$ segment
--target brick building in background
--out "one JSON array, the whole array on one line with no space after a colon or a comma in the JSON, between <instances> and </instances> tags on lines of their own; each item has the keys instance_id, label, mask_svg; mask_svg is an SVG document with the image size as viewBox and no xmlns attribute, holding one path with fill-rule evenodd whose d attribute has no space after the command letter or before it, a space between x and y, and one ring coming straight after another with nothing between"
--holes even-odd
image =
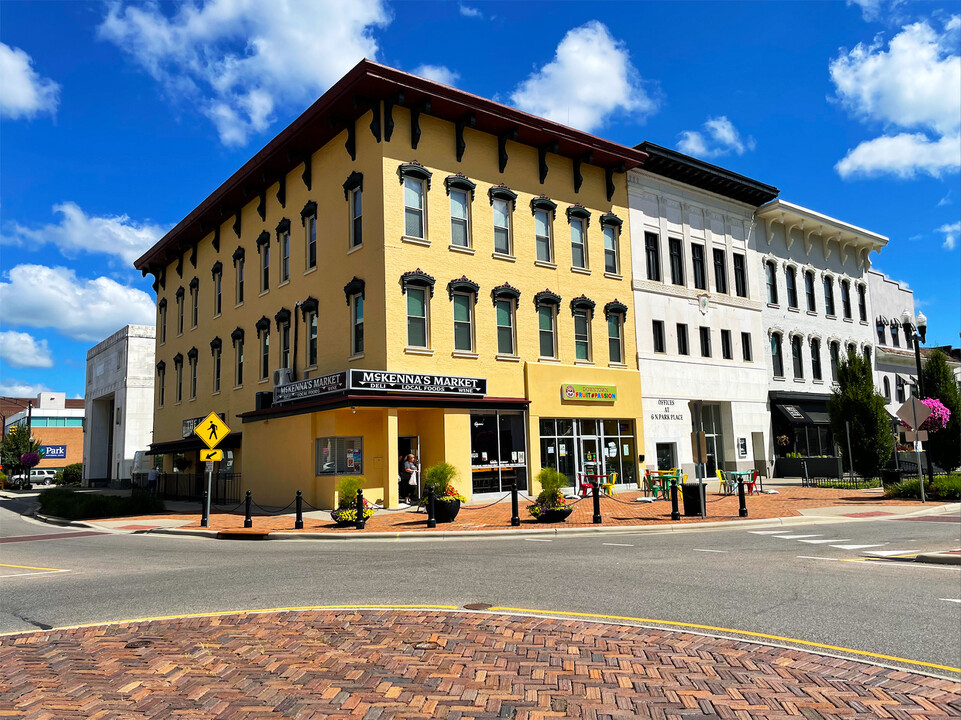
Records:
<instances>
[{"instance_id":1,"label":"brick building in background","mask_svg":"<svg viewBox=\"0 0 961 720\"><path fill-rule=\"evenodd\" d=\"M84 399L66 399L64 393L42 392L35 398L4 398L0 401L3 417L3 431L5 436L11 427L26 427L29 421L32 437L38 440L45 451L43 458L37 467L41 469L61 469L70 464L83 462Z\"/></svg>"}]
</instances>

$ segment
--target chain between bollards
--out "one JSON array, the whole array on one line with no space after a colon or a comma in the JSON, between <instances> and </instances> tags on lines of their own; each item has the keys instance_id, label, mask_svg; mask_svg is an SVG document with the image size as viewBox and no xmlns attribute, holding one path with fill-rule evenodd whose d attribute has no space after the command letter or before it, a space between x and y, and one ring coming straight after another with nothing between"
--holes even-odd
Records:
<instances>
[{"instance_id":1,"label":"chain between bollards","mask_svg":"<svg viewBox=\"0 0 961 720\"><path fill-rule=\"evenodd\" d=\"M245 497L245 513L244 528L252 528L252 496L251 491L247 490Z\"/></svg>"},{"instance_id":2,"label":"chain between bollards","mask_svg":"<svg viewBox=\"0 0 961 720\"><path fill-rule=\"evenodd\" d=\"M363 490L359 488L357 492L356 511L356 523L355 525L356 529L361 530L365 529L364 508Z\"/></svg>"},{"instance_id":3,"label":"chain between bollards","mask_svg":"<svg viewBox=\"0 0 961 720\"><path fill-rule=\"evenodd\" d=\"M302 502L302 491L298 490L296 493L295 505L296 509L295 525L295 529L303 529L304 525L303 521Z\"/></svg>"},{"instance_id":4,"label":"chain between bollards","mask_svg":"<svg viewBox=\"0 0 961 720\"><path fill-rule=\"evenodd\" d=\"M744 490L745 482L738 482L739 511L739 517L748 517L748 511L746 506L746 502Z\"/></svg>"},{"instance_id":5,"label":"chain between bollards","mask_svg":"<svg viewBox=\"0 0 961 720\"><path fill-rule=\"evenodd\" d=\"M512 515L511 520L511 526L516 527L520 525L518 492L516 483L512 483L511 488Z\"/></svg>"},{"instance_id":6,"label":"chain between bollards","mask_svg":"<svg viewBox=\"0 0 961 720\"><path fill-rule=\"evenodd\" d=\"M600 509L599 484L596 480L592 483L593 495L593 524L600 524L602 520Z\"/></svg>"},{"instance_id":7,"label":"chain between bollards","mask_svg":"<svg viewBox=\"0 0 961 720\"><path fill-rule=\"evenodd\" d=\"M208 494L206 489L204 489L202 497L202 508L201 527L208 528L209 526L209 517L207 509L208 507L207 500Z\"/></svg>"},{"instance_id":8,"label":"chain between bollards","mask_svg":"<svg viewBox=\"0 0 961 720\"><path fill-rule=\"evenodd\" d=\"M678 504L678 490L676 478L672 478L671 483L671 489L670 489L672 509L671 516L671 520L674 521L680 520L680 514Z\"/></svg>"},{"instance_id":9,"label":"chain between bollards","mask_svg":"<svg viewBox=\"0 0 961 720\"><path fill-rule=\"evenodd\" d=\"M428 514L427 525L428 528L436 528L435 503L434 487L432 486L428 488L427 507L427 516Z\"/></svg>"}]
</instances>

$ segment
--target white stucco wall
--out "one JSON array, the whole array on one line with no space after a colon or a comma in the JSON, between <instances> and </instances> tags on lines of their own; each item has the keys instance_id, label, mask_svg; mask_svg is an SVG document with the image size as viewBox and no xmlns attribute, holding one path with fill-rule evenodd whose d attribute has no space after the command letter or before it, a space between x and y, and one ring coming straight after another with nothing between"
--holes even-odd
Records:
<instances>
[{"instance_id":1,"label":"white stucco wall","mask_svg":"<svg viewBox=\"0 0 961 720\"><path fill-rule=\"evenodd\" d=\"M84 480L105 478L108 474L107 463L110 463L110 475L115 482L121 479L129 479L135 452L148 449L152 436L154 384L155 330L153 326L129 325L92 348L87 354L87 378L85 396L88 428L84 439ZM110 458L105 457L108 440L107 433L113 433L113 451ZM107 411L111 397L115 405L114 416L107 418Z\"/></svg>"},{"instance_id":2,"label":"white stucco wall","mask_svg":"<svg viewBox=\"0 0 961 720\"><path fill-rule=\"evenodd\" d=\"M869 289L871 294L875 340L878 344L878 361L875 368L875 386L881 394L885 396L885 380L888 388L886 407L890 413L895 414L903 402L897 400L897 375L907 382L916 377L916 364L913 345L905 335L901 326L901 314L907 309L913 318L915 313L913 291L879 272L872 270L867 273ZM883 342L878 331L878 324L884 325ZM905 386L905 398L910 394L910 388ZM895 336L891 329L896 331L897 345L893 344Z\"/></svg>"},{"instance_id":3,"label":"white stucco wall","mask_svg":"<svg viewBox=\"0 0 961 720\"><path fill-rule=\"evenodd\" d=\"M692 425L688 401L693 399L718 404L721 410L724 467L728 469L753 469L751 432L767 433L769 424L766 406L767 375L757 263L750 261L749 236L754 230L753 207L642 171L629 172L629 194L634 300L639 365L644 406L645 466L655 469L657 443L675 443L680 467L693 478ZM645 232L658 234L661 281L648 280L645 246ZM671 276L668 238L681 239L684 285L674 285ZM691 252L692 243L704 244L706 290L695 288ZM744 254L747 277L747 297L736 296L733 253ZM724 249L726 263L727 293L717 292L712 249ZM654 352L653 320L664 322L665 352ZM711 328L711 357L701 357L699 327ZM679 355L677 324L687 324L689 355ZM731 331L732 359L723 359L721 330ZM743 360L742 333L750 335L751 361ZM747 454L739 457L736 439L746 438Z\"/></svg>"}]
</instances>

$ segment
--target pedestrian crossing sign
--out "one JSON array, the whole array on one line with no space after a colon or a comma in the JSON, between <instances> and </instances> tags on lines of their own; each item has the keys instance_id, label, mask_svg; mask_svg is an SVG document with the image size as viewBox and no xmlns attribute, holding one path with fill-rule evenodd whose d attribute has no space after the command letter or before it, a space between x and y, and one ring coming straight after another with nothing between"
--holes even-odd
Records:
<instances>
[{"instance_id":1,"label":"pedestrian crossing sign","mask_svg":"<svg viewBox=\"0 0 961 720\"><path fill-rule=\"evenodd\" d=\"M194 433L212 450L219 444L230 431L229 427L223 422L215 412L210 412L206 418L194 428Z\"/></svg>"}]
</instances>

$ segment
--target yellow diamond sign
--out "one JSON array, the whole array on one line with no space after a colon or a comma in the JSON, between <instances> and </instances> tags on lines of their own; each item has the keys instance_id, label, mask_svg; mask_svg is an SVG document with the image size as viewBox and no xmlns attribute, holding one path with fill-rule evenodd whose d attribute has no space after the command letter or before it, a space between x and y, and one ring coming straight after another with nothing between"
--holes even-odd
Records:
<instances>
[{"instance_id":1,"label":"yellow diamond sign","mask_svg":"<svg viewBox=\"0 0 961 720\"><path fill-rule=\"evenodd\" d=\"M211 412L204 420L195 427L194 432L212 451L219 444L230 431L228 427L219 417L215 412Z\"/></svg>"}]
</instances>

